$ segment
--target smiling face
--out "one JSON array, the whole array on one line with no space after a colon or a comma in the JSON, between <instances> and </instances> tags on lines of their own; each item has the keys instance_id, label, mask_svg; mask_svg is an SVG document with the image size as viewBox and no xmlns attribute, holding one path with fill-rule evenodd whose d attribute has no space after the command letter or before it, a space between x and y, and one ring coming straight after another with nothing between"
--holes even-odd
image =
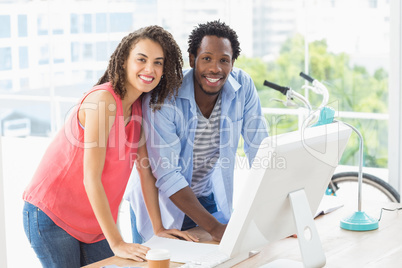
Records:
<instances>
[{"instance_id":1,"label":"smiling face","mask_svg":"<svg viewBox=\"0 0 402 268\"><path fill-rule=\"evenodd\" d=\"M195 90L204 94L213 96L219 93L226 81L233 67L232 55L233 55L231 44L229 40L225 38L220 38L216 36L205 36L202 41L196 55L190 54L190 65L194 70L194 86Z\"/></svg>"},{"instance_id":2,"label":"smiling face","mask_svg":"<svg viewBox=\"0 0 402 268\"><path fill-rule=\"evenodd\" d=\"M133 47L124 65L124 68L126 72L126 81L125 86L128 92L145 93L150 91L156 87L160 81L162 74L163 76L164 54L162 48L159 44L149 39L140 39Z\"/></svg>"}]
</instances>

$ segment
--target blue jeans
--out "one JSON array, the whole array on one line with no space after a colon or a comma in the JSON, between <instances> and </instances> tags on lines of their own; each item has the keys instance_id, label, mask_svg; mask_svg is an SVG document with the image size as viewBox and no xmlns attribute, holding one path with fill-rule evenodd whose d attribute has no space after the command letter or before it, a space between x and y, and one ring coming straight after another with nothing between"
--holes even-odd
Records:
<instances>
[{"instance_id":1,"label":"blue jeans","mask_svg":"<svg viewBox=\"0 0 402 268\"><path fill-rule=\"evenodd\" d=\"M199 201L208 212L212 213L217 212L217 208L213 193L212 192L209 196L203 197L198 198ZM130 213L131 223L132 233L133 243L141 243L145 242L139 233L136 226L136 218L135 214L133 210L130 205ZM182 230L186 230L197 226L195 222L189 218L186 214L181 229Z\"/></svg>"},{"instance_id":2,"label":"blue jeans","mask_svg":"<svg viewBox=\"0 0 402 268\"><path fill-rule=\"evenodd\" d=\"M208 212L212 214L216 212L217 212L217 208L213 193L212 192L209 196L201 197L198 198L198 199L201 204ZM186 215L185 215L182 227L181 229L182 231L190 229L196 227L197 225L191 218Z\"/></svg>"},{"instance_id":3,"label":"blue jeans","mask_svg":"<svg viewBox=\"0 0 402 268\"><path fill-rule=\"evenodd\" d=\"M114 255L106 239L95 243L89 244L81 242L70 235L65 231L54 223L44 212L37 207L27 202L26 201L23 210L23 223L25 232L28 239L43 267L71 268L84 266Z\"/></svg>"},{"instance_id":4,"label":"blue jeans","mask_svg":"<svg viewBox=\"0 0 402 268\"><path fill-rule=\"evenodd\" d=\"M130 215L131 223L132 235L133 243L136 243L141 244L145 242L141 235L139 233L136 226L136 218L135 214L133 210L130 205Z\"/></svg>"}]
</instances>

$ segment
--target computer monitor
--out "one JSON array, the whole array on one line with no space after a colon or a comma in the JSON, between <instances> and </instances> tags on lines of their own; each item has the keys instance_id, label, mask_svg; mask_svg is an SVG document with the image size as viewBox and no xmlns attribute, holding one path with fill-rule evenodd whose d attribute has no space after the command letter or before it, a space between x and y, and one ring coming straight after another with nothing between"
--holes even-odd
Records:
<instances>
[{"instance_id":1,"label":"computer monitor","mask_svg":"<svg viewBox=\"0 0 402 268\"><path fill-rule=\"evenodd\" d=\"M238 200L219 246L219 250L230 256L230 260L221 265L227 267L246 259L251 251L259 249L269 243L297 234L303 261L305 267L321 267L325 265L325 256L314 224L313 217L317 210L335 169L339 162L351 133L351 128L341 123L333 123L319 126L266 138L261 144L254 160L248 176Z\"/></svg>"},{"instance_id":2,"label":"computer monitor","mask_svg":"<svg viewBox=\"0 0 402 268\"><path fill-rule=\"evenodd\" d=\"M151 248L162 248L169 249L171 253L171 260L188 264L195 263L194 267L199 267L198 263L207 261L211 255L222 255L225 260L216 267L223 268L230 267L248 258L251 252L256 252L269 243L297 234L303 261L305 267L322 267L325 263L325 256L313 219L335 169L344 151L352 130L347 126L341 123L332 123L266 138L261 144L242 189L233 212L221 241L220 245L198 243L158 237L155 236L143 244Z\"/></svg>"}]
</instances>

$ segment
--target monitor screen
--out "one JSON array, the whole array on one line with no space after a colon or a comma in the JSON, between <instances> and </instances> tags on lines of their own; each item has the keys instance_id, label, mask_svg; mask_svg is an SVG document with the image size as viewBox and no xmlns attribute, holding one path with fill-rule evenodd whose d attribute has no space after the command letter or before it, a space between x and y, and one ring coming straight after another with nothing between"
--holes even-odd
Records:
<instances>
[{"instance_id":1,"label":"monitor screen","mask_svg":"<svg viewBox=\"0 0 402 268\"><path fill-rule=\"evenodd\" d=\"M268 243L282 239L295 234L301 235L297 228L304 230L309 223L313 224L313 216L316 212L335 169L339 162L351 133L351 129L342 123L333 123L266 138L261 144L241 193L220 244L220 250L232 257L242 256L247 257L250 251L257 250ZM313 230L313 238L316 239L315 226L310 226ZM295 197L294 193L301 193L304 198ZM293 195L294 204L302 206L296 209L291 201ZM303 206L304 199L307 205ZM319 247L321 245L318 238Z\"/></svg>"}]
</instances>

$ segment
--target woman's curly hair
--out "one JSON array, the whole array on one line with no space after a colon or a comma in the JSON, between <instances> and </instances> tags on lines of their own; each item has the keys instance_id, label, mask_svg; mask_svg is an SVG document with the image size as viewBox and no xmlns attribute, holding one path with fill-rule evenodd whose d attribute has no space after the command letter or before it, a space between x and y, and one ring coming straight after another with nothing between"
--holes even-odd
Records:
<instances>
[{"instance_id":1,"label":"woman's curly hair","mask_svg":"<svg viewBox=\"0 0 402 268\"><path fill-rule=\"evenodd\" d=\"M199 48L201 44L202 40L205 36L216 36L220 38L226 38L230 41L232 48L233 53L232 60L236 60L240 54L241 51L240 46L236 32L223 22L219 20L215 21L208 22L204 24L199 24L191 33L189 37L188 44L189 45L188 49L188 53L196 56Z\"/></svg>"},{"instance_id":2,"label":"woman's curly hair","mask_svg":"<svg viewBox=\"0 0 402 268\"><path fill-rule=\"evenodd\" d=\"M126 73L123 66L135 44L144 39L149 39L157 43L162 47L164 55L163 76L156 88L151 91L151 97L149 105L153 110L160 109L166 97L170 98L177 95L178 89L181 85L183 77L182 71L183 61L181 51L179 47L171 34L160 26L152 25L135 31L124 37L111 56L107 69L104 74L99 80L96 85L99 85L110 81L115 92L122 99L124 99L126 92L125 84L126 80Z\"/></svg>"}]
</instances>

